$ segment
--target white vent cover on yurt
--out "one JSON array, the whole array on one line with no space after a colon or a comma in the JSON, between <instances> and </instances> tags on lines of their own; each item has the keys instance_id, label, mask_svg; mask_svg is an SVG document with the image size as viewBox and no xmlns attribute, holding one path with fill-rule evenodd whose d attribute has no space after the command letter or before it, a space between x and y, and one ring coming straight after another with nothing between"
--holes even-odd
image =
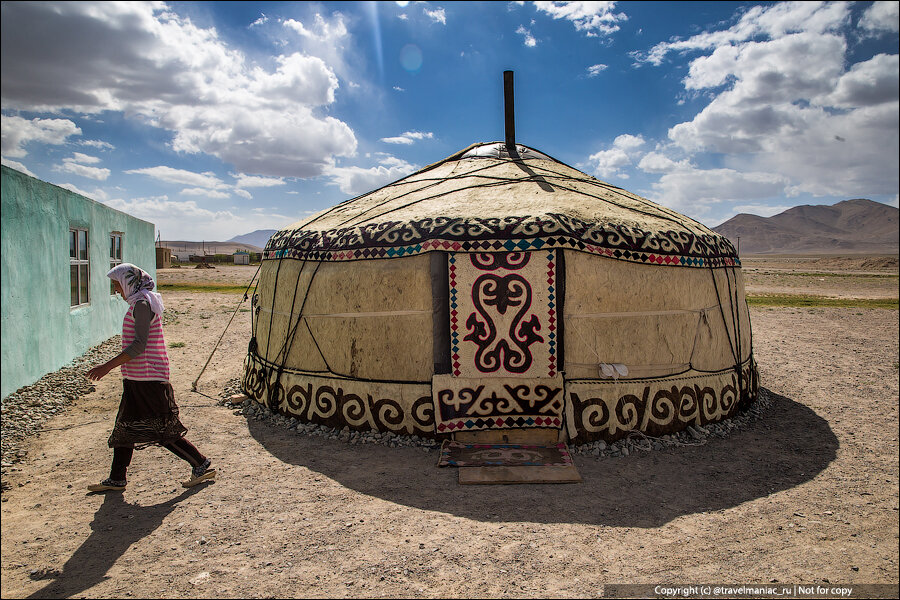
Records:
<instances>
[{"instance_id":1,"label":"white vent cover on yurt","mask_svg":"<svg viewBox=\"0 0 900 600\"><path fill-rule=\"evenodd\" d=\"M619 439L633 430L658 435L726 418L756 400L758 381L739 259L729 241L692 219L588 175L512 140L509 111L506 143L477 144L387 186L346 201L274 234L266 246L252 312L252 334L242 382L245 393L276 411L316 424L430 437L461 432L502 429L550 429L574 443Z\"/></svg>"}]
</instances>

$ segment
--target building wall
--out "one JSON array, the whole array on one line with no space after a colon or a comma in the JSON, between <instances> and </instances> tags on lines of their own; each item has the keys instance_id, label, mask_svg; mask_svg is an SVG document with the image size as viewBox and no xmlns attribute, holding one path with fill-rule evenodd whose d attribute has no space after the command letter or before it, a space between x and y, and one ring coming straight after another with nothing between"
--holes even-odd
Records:
<instances>
[{"instance_id":1,"label":"building wall","mask_svg":"<svg viewBox=\"0 0 900 600\"><path fill-rule=\"evenodd\" d=\"M110 284L106 274L109 269L109 237L111 232L123 232L123 261L136 264L155 277L154 225L111 208L70 191L26 175L3 165L0 189L2 193L2 326L2 379L0 393L3 397L61 367L93 346L121 332L122 320L127 306L121 298L110 294ZM71 225L88 229L90 270L89 305L71 307L68 231Z\"/></svg>"}]
</instances>

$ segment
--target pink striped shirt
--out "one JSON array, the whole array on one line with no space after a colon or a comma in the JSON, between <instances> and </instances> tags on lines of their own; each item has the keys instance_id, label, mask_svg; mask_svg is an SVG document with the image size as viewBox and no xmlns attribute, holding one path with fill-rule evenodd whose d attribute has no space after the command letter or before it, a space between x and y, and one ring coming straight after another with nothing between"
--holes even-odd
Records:
<instances>
[{"instance_id":1,"label":"pink striped shirt","mask_svg":"<svg viewBox=\"0 0 900 600\"><path fill-rule=\"evenodd\" d=\"M160 316L151 313L152 317L144 351L140 354L121 366L121 371L124 378L132 380L145 381L169 381L169 364ZM123 320L122 343L123 351L131 345L136 336L134 314L134 305L131 305Z\"/></svg>"}]
</instances>

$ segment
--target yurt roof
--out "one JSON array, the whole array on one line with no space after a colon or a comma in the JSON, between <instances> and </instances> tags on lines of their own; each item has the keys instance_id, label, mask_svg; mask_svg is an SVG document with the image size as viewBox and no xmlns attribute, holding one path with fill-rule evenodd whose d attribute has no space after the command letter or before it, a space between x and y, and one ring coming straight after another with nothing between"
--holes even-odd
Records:
<instances>
[{"instance_id":1,"label":"yurt roof","mask_svg":"<svg viewBox=\"0 0 900 600\"><path fill-rule=\"evenodd\" d=\"M730 241L694 220L616 186L597 179L529 147L517 144L518 156L509 157L502 141L472 146L386 186L348 200L279 231L269 240L264 257L335 261L393 258L434 251L488 252L567 248L633 262L692 267L729 265L739 263Z\"/></svg>"}]
</instances>

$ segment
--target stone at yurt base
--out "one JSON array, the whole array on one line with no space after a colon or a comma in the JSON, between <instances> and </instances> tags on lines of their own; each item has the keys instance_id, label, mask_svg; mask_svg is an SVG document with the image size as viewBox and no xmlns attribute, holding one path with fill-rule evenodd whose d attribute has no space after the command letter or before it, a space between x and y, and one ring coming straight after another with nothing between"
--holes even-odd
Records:
<instances>
[{"instance_id":1,"label":"stone at yurt base","mask_svg":"<svg viewBox=\"0 0 900 600\"><path fill-rule=\"evenodd\" d=\"M516 432L523 443L566 442L577 445L603 440L609 444L634 432L655 437L726 419L756 401L758 380L740 262L730 242L699 223L521 145L512 158L502 143L477 144L385 187L344 202L274 234L267 245L252 306L252 334L242 380L243 391L272 410L311 423L348 429L476 442L500 432Z\"/></svg>"}]
</instances>

